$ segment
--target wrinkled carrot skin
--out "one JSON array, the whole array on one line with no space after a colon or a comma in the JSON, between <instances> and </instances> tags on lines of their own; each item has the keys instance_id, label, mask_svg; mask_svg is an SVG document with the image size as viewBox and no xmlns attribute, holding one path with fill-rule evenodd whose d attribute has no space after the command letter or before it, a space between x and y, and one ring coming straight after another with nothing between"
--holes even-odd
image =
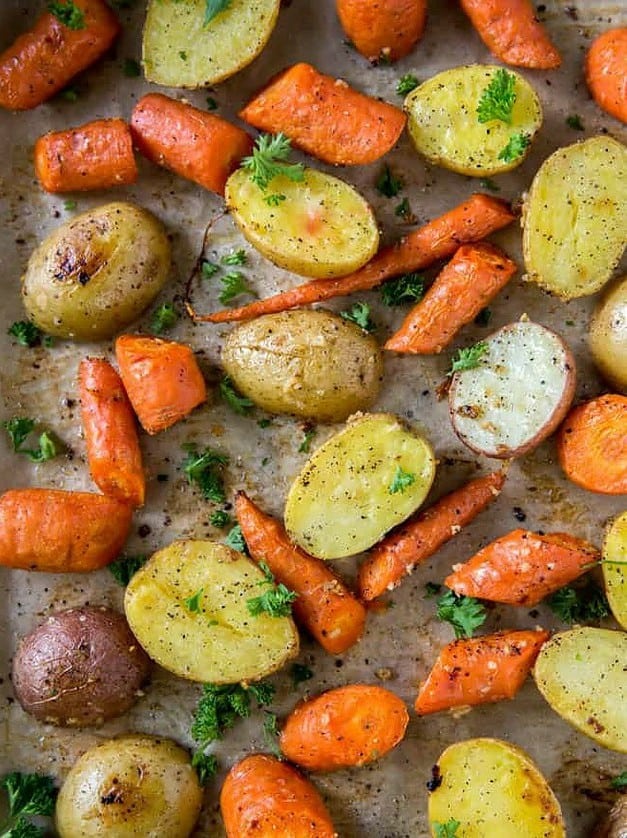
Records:
<instances>
[{"instance_id":1,"label":"wrinkled carrot skin","mask_svg":"<svg viewBox=\"0 0 627 838\"><path fill-rule=\"evenodd\" d=\"M534 664L541 647L549 639L550 631L506 631L480 637L456 640L442 649L434 666L420 690L415 703L415 709L419 716L463 706L472 706L513 698L522 686Z\"/></svg>"},{"instance_id":2,"label":"wrinkled carrot skin","mask_svg":"<svg viewBox=\"0 0 627 838\"><path fill-rule=\"evenodd\" d=\"M149 434L153 435L168 428L185 417L196 407L204 402L207 396L206 385L192 351L188 346L178 343L157 338L135 335L122 335L116 341L115 350L121 378L133 408L142 426Z\"/></svg>"},{"instance_id":3,"label":"wrinkled carrot skin","mask_svg":"<svg viewBox=\"0 0 627 838\"><path fill-rule=\"evenodd\" d=\"M131 524L132 510L130 506L111 497L97 494L46 489L17 489L5 492L0 498L0 565L7 567L56 573L93 571L104 567L118 556L127 538Z\"/></svg>"},{"instance_id":4,"label":"wrinkled carrot skin","mask_svg":"<svg viewBox=\"0 0 627 838\"><path fill-rule=\"evenodd\" d=\"M604 494L627 494L627 396L616 394L607 394L573 408L566 417L557 435L557 452L560 465L570 480L588 491Z\"/></svg>"},{"instance_id":5,"label":"wrinkled carrot skin","mask_svg":"<svg viewBox=\"0 0 627 838\"><path fill-rule=\"evenodd\" d=\"M623 123L627 123L627 26L606 31L594 40L586 56L585 71L587 85L596 103L605 111Z\"/></svg>"},{"instance_id":6,"label":"wrinkled carrot skin","mask_svg":"<svg viewBox=\"0 0 627 838\"><path fill-rule=\"evenodd\" d=\"M153 93L142 97L134 108L131 120L131 129L135 145L142 155L154 163L164 167L187 179L197 183L210 191L223 195L225 184L229 176L239 165L241 160L252 152L253 142L248 133L218 116L200 110L188 104L157 93Z\"/></svg>"},{"instance_id":7,"label":"wrinkled carrot skin","mask_svg":"<svg viewBox=\"0 0 627 838\"><path fill-rule=\"evenodd\" d=\"M374 63L380 60L395 61L410 53L423 34L426 20L427 9L425 0L336 0L337 12L344 32L355 47L365 58Z\"/></svg>"},{"instance_id":8,"label":"wrinkled carrot skin","mask_svg":"<svg viewBox=\"0 0 627 838\"><path fill-rule=\"evenodd\" d=\"M254 754L233 765L225 780L220 795L220 805L227 838L276 838L283 835L292 838L333 838L337 835L330 816L316 788L295 769L286 763L268 755Z\"/></svg>"},{"instance_id":9,"label":"wrinkled carrot skin","mask_svg":"<svg viewBox=\"0 0 627 838\"><path fill-rule=\"evenodd\" d=\"M523 606L535 606L545 597L584 574L589 566L600 559L600 554L594 546L582 540L563 533L557 533L542 535L521 529L517 529L489 544L465 563L455 567L454 572L445 579L444 584L458 594L497 602Z\"/></svg>"},{"instance_id":10,"label":"wrinkled carrot skin","mask_svg":"<svg viewBox=\"0 0 627 838\"><path fill-rule=\"evenodd\" d=\"M537 20L535 10L530 0L461 0L461 5L488 49L498 58L508 65L536 69L555 69L561 65L561 56L549 38L542 24Z\"/></svg>"},{"instance_id":11,"label":"wrinkled carrot skin","mask_svg":"<svg viewBox=\"0 0 627 838\"><path fill-rule=\"evenodd\" d=\"M406 116L400 109L359 92L343 81L320 73L311 64L299 63L289 68L276 77L240 111L239 116L260 130L273 133L284 132L291 140L293 145L328 163L340 165L361 165L371 163L379 159L395 145L405 127Z\"/></svg>"},{"instance_id":12,"label":"wrinkled carrot skin","mask_svg":"<svg viewBox=\"0 0 627 838\"><path fill-rule=\"evenodd\" d=\"M293 613L298 622L306 628L327 652L337 655L345 652L359 640L365 627L366 611L362 604L355 598L341 580L329 569L328 564L309 555L291 543L281 523L261 511L242 491L236 496L235 511L251 556L256 562L265 561L277 580L299 594L293 605Z\"/></svg>"},{"instance_id":13,"label":"wrinkled carrot skin","mask_svg":"<svg viewBox=\"0 0 627 838\"><path fill-rule=\"evenodd\" d=\"M280 747L284 755L291 761L311 771L330 771L351 766L361 766L382 757L402 740L408 723L408 713L403 701L383 687L355 684L331 690L297 705L286 721L280 737Z\"/></svg>"},{"instance_id":14,"label":"wrinkled carrot skin","mask_svg":"<svg viewBox=\"0 0 627 838\"><path fill-rule=\"evenodd\" d=\"M410 310L398 331L384 345L385 350L414 354L438 354L450 344L459 330L474 319L477 315L503 288L516 272L518 266L498 248L486 242L461 246L440 273L422 300Z\"/></svg>"},{"instance_id":15,"label":"wrinkled carrot skin","mask_svg":"<svg viewBox=\"0 0 627 838\"><path fill-rule=\"evenodd\" d=\"M404 273L421 270L437 261L451 256L461 244L479 240L511 223L515 217L507 202L477 192L464 202L412 232L394 245L384 248L361 269L345 277L314 280L273 296L239 308L228 309L208 315L192 315L195 320L211 322L226 322L244 320L318 302L359 291L371 290L387 280Z\"/></svg>"},{"instance_id":16,"label":"wrinkled carrot skin","mask_svg":"<svg viewBox=\"0 0 627 838\"><path fill-rule=\"evenodd\" d=\"M12 110L24 110L33 108L48 100L68 84L73 77L91 65L107 51L122 30L116 17L104 0L74 0L74 5L84 13L85 27L77 30L70 29L47 11L39 17L32 29L22 34L0 56L0 106Z\"/></svg>"},{"instance_id":17,"label":"wrinkled carrot skin","mask_svg":"<svg viewBox=\"0 0 627 838\"><path fill-rule=\"evenodd\" d=\"M370 601L397 586L405 576L411 573L416 566L431 556L444 544L456 535L493 501L497 498L505 482L506 474L503 470L470 481L460 488L444 496L425 511L416 515L387 536L373 548L359 568L358 589L362 599Z\"/></svg>"},{"instance_id":18,"label":"wrinkled carrot skin","mask_svg":"<svg viewBox=\"0 0 627 838\"><path fill-rule=\"evenodd\" d=\"M82 419L86 442L88 462L93 480L103 493L135 507L142 506L145 498L145 479L135 417L121 379L115 370L106 360L99 358L86 358L81 361L79 368L79 385Z\"/></svg>"},{"instance_id":19,"label":"wrinkled carrot skin","mask_svg":"<svg viewBox=\"0 0 627 838\"><path fill-rule=\"evenodd\" d=\"M122 119L104 119L94 121L73 129L45 134L36 141L34 152L35 173L42 187L50 193L97 190L135 182L138 173L133 152L130 130Z\"/></svg>"}]
</instances>

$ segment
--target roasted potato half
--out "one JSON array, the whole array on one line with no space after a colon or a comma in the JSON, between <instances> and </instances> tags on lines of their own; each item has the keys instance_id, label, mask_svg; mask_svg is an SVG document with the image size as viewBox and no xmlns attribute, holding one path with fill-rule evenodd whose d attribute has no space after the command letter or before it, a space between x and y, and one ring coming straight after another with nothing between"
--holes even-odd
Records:
<instances>
[{"instance_id":1,"label":"roasted potato half","mask_svg":"<svg viewBox=\"0 0 627 838\"><path fill-rule=\"evenodd\" d=\"M408 116L408 129L417 151L434 164L468 176L484 177L506 172L519 166L525 158L532 139L541 127L543 117L540 102L534 89L520 74L497 66L483 65L467 65L446 70L432 77L412 91L405 100L404 108ZM478 107L483 94L490 85L498 84L504 77L513 90L514 103L508 120L491 118L483 122L479 120Z\"/></svg>"},{"instance_id":2,"label":"roasted potato half","mask_svg":"<svg viewBox=\"0 0 627 838\"><path fill-rule=\"evenodd\" d=\"M565 838L566 834L564 820L559 803L542 774L526 753L514 745L497 739L479 738L454 743L443 752L437 764L442 782L429 796L428 811L431 834L434 838L443 834L436 826L454 820L459 824L455 833L456 838L486 838L490 836L501 838Z\"/></svg>"},{"instance_id":3,"label":"roasted potato half","mask_svg":"<svg viewBox=\"0 0 627 838\"><path fill-rule=\"evenodd\" d=\"M337 422L345 420L349 415L370 405L378 395L383 373L382 353L375 339L357 326L330 312L322 310L297 309L292 311L264 316L241 324L229 333L222 350L222 365L239 390L262 408L273 413L287 413L321 422Z\"/></svg>"},{"instance_id":4,"label":"roasted potato half","mask_svg":"<svg viewBox=\"0 0 627 838\"><path fill-rule=\"evenodd\" d=\"M610 607L615 618L622 627L627 630L627 510L611 522L607 529L602 549L603 561L602 567L606 593Z\"/></svg>"},{"instance_id":5,"label":"roasted potato half","mask_svg":"<svg viewBox=\"0 0 627 838\"><path fill-rule=\"evenodd\" d=\"M240 168L229 177L225 191L225 201L236 222L249 242L276 265L301 275L317 278L341 276L358 269L372 258L378 249L379 235L376 219L369 204L352 186L337 178L313 169L305 168L303 181L292 181L282 174L273 178L264 192L251 179L247 171Z\"/></svg>"},{"instance_id":6,"label":"roasted potato half","mask_svg":"<svg viewBox=\"0 0 627 838\"><path fill-rule=\"evenodd\" d=\"M535 176L523 207L523 251L528 280L563 299L567 300L592 294L600 290L610 278L624 251L627 225L627 148L609 136L598 136L557 150L542 165Z\"/></svg>"},{"instance_id":7,"label":"roasted potato half","mask_svg":"<svg viewBox=\"0 0 627 838\"><path fill-rule=\"evenodd\" d=\"M170 672L190 680L220 684L256 680L273 672L298 653L299 637L291 617L272 617L265 612L253 617L247 608L247 600L260 596L265 578L258 566L245 556L219 543L189 540L176 542L157 552L131 579L125 593L125 611L131 629L150 657Z\"/></svg>"},{"instance_id":8,"label":"roasted potato half","mask_svg":"<svg viewBox=\"0 0 627 838\"><path fill-rule=\"evenodd\" d=\"M129 734L103 743L85 752L72 767L62 787L57 800L55 817L57 830L61 838L177 838L188 838L198 818L202 802L202 789L187 752L171 740L136 734Z\"/></svg>"},{"instance_id":9,"label":"roasted potato half","mask_svg":"<svg viewBox=\"0 0 627 838\"><path fill-rule=\"evenodd\" d=\"M211 86L233 75L253 61L265 46L276 24L281 0L234 0L222 6L223 10L205 24L206 12L210 5L204 0L149 0L143 34L142 54L145 76L148 81L168 87L194 88Z\"/></svg>"},{"instance_id":10,"label":"roasted potato half","mask_svg":"<svg viewBox=\"0 0 627 838\"><path fill-rule=\"evenodd\" d=\"M50 335L82 341L101 340L112 336L135 320L152 302L165 284L170 268L170 244L162 224L148 210L123 202L115 202L79 214L52 232L32 253L22 280L22 299L29 317L41 330Z\"/></svg>"},{"instance_id":11,"label":"roasted potato half","mask_svg":"<svg viewBox=\"0 0 627 838\"><path fill-rule=\"evenodd\" d=\"M589 346L594 362L606 380L615 387L617 392L627 395L627 275L624 275L606 289L593 314L589 328Z\"/></svg>"}]
</instances>

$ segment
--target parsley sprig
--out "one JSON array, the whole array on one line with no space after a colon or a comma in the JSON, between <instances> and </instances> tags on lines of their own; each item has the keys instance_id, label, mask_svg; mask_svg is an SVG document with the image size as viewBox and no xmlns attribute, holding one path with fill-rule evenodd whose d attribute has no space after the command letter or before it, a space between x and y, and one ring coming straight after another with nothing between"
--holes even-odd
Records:
<instances>
[{"instance_id":1,"label":"parsley sprig","mask_svg":"<svg viewBox=\"0 0 627 838\"><path fill-rule=\"evenodd\" d=\"M501 121L511 125L513 108L517 97L516 90L516 75L500 68L482 93L476 110L478 121L484 123L495 120Z\"/></svg>"},{"instance_id":2,"label":"parsley sprig","mask_svg":"<svg viewBox=\"0 0 627 838\"><path fill-rule=\"evenodd\" d=\"M576 588L572 586L565 586L554 593L547 599L547 604L560 620L568 624L590 622L602 619L610 614L609 604L603 591L594 582L588 582L585 586Z\"/></svg>"},{"instance_id":3,"label":"parsley sprig","mask_svg":"<svg viewBox=\"0 0 627 838\"><path fill-rule=\"evenodd\" d=\"M406 489L415 483L416 479L416 475L413 473L404 471L400 465L398 465L394 474L392 481L389 486L388 490L390 494L404 493Z\"/></svg>"},{"instance_id":4,"label":"parsley sprig","mask_svg":"<svg viewBox=\"0 0 627 838\"><path fill-rule=\"evenodd\" d=\"M238 271L229 271L220 278L222 288L218 297L220 303L226 305L236 298L245 294L257 296L256 292L250 288L246 278L242 272Z\"/></svg>"},{"instance_id":5,"label":"parsley sprig","mask_svg":"<svg viewBox=\"0 0 627 838\"><path fill-rule=\"evenodd\" d=\"M434 822L433 826L435 833L435 838L457 838L457 831L461 824L461 822L452 818L445 822Z\"/></svg>"},{"instance_id":6,"label":"parsley sprig","mask_svg":"<svg viewBox=\"0 0 627 838\"><path fill-rule=\"evenodd\" d=\"M384 164L383 168L377 179L375 185L378 192L388 198L396 197L401 191L403 186L403 182L401 178L394 175L388 164Z\"/></svg>"},{"instance_id":7,"label":"parsley sprig","mask_svg":"<svg viewBox=\"0 0 627 838\"><path fill-rule=\"evenodd\" d=\"M459 596L453 591L449 591L437 600L437 618L450 623L454 629L456 638L467 638L472 637L474 631L484 623L487 617L485 608L479 600L473 597Z\"/></svg>"},{"instance_id":8,"label":"parsley sprig","mask_svg":"<svg viewBox=\"0 0 627 838\"><path fill-rule=\"evenodd\" d=\"M530 144L531 140L529 136L523 132L519 132L511 136L505 147L499 152L498 159L508 163L513 162L523 155Z\"/></svg>"},{"instance_id":9,"label":"parsley sprig","mask_svg":"<svg viewBox=\"0 0 627 838\"><path fill-rule=\"evenodd\" d=\"M247 415L254 407L254 403L247 397L243 396L237 392L230 376L224 376L219 383L219 391L222 398L231 409L236 413L240 415Z\"/></svg>"},{"instance_id":10,"label":"parsley sprig","mask_svg":"<svg viewBox=\"0 0 627 838\"><path fill-rule=\"evenodd\" d=\"M364 302L359 302L352 305L351 310L339 312L342 318L359 326L365 331L372 332L377 328L371 317L370 310L370 306Z\"/></svg>"},{"instance_id":11,"label":"parsley sprig","mask_svg":"<svg viewBox=\"0 0 627 838\"><path fill-rule=\"evenodd\" d=\"M261 134L256 140L252 155L244 158L241 167L250 173L250 178L262 191L266 190L273 179L281 174L294 182L303 182L305 165L301 164L288 164L288 160L291 149L291 143L288 137L281 132L275 135Z\"/></svg>"},{"instance_id":12,"label":"parsley sprig","mask_svg":"<svg viewBox=\"0 0 627 838\"><path fill-rule=\"evenodd\" d=\"M150 325L150 330L153 334L158 335L165 333L175 326L178 321L180 316L178 311L172 303L162 303L153 313Z\"/></svg>"},{"instance_id":13,"label":"parsley sprig","mask_svg":"<svg viewBox=\"0 0 627 838\"><path fill-rule=\"evenodd\" d=\"M186 443L181 447L188 453L182 465L189 483L197 485L205 499L218 503L224 503L226 496L223 483L223 470L229 461L228 456L219 453L210 448L206 448L204 452L200 453L196 445L192 443Z\"/></svg>"},{"instance_id":14,"label":"parsley sprig","mask_svg":"<svg viewBox=\"0 0 627 838\"><path fill-rule=\"evenodd\" d=\"M482 359L488 351L488 343L481 341L471 346L458 350L454 356L448 374L450 376L457 372L473 369L480 366Z\"/></svg>"},{"instance_id":15,"label":"parsley sprig","mask_svg":"<svg viewBox=\"0 0 627 838\"><path fill-rule=\"evenodd\" d=\"M298 594L290 590L282 583L276 584L275 578L266 563L260 561L259 565L263 572L265 578L257 584L269 587L261 596L248 599L246 604L249 612L253 617L265 613L272 617L285 617L291 615L291 607Z\"/></svg>"},{"instance_id":16,"label":"parsley sprig","mask_svg":"<svg viewBox=\"0 0 627 838\"><path fill-rule=\"evenodd\" d=\"M609 786L613 789L621 790L627 788L627 771L623 771L623 772L612 779Z\"/></svg>"},{"instance_id":17,"label":"parsley sprig","mask_svg":"<svg viewBox=\"0 0 627 838\"><path fill-rule=\"evenodd\" d=\"M213 20L213 19L226 10L231 7L231 0L206 0L205 11L203 26L208 26Z\"/></svg>"},{"instance_id":18,"label":"parsley sprig","mask_svg":"<svg viewBox=\"0 0 627 838\"><path fill-rule=\"evenodd\" d=\"M398 81L396 87L396 93L400 96L405 96L415 89L419 84L419 79L414 75L409 73L402 76Z\"/></svg>"},{"instance_id":19,"label":"parsley sprig","mask_svg":"<svg viewBox=\"0 0 627 838\"><path fill-rule=\"evenodd\" d=\"M389 306L398 306L410 302L418 301L424 296L425 290L425 281L423 275L415 273L408 273L386 282L381 287L380 291L382 302Z\"/></svg>"},{"instance_id":20,"label":"parsley sprig","mask_svg":"<svg viewBox=\"0 0 627 838\"><path fill-rule=\"evenodd\" d=\"M127 586L134 574L146 563L148 556L144 555L134 555L132 556L122 555L108 565L108 569L118 584L122 586Z\"/></svg>"},{"instance_id":21,"label":"parsley sprig","mask_svg":"<svg viewBox=\"0 0 627 838\"><path fill-rule=\"evenodd\" d=\"M244 686L239 684L225 685L204 684L202 695L195 711L191 731L192 738L198 743L201 752L211 743L222 738L224 732L233 727L238 718L250 717L251 710L251 698L257 701L259 707L270 704L274 697L275 689L272 684L262 681Z\"/></svg>"},{"instance_id":22,"label":"parsley sprig","mask_svg":"<svg viewBox=\"0 0 627 838\"><path fill-rule=\"evenodd\" d=\"M75 30L80 30L85 28L85 16L82 10L76 6L72 0L49 0L47 8L50 13L61 23L70 29Z\"/></svg>"},{"instance_id":23,"label":"parsley sprig","mask_svg":"<svg viewBox=\"0 0 627 838\"><path fill-rule=\"evenodd\" d=\"M7 331L9 335L15 338L18 344L31 348L40 345L42 337L40 329L33 323L29 321L16 321L11 325Z\"/></svg>"},{"instance_id":24,"label":"parsley sprig","mask_svg":"<svg viewBox=\"0 0 627 838\"><path fill-rule=\"evenodd\" d=\"M0 779L0 785L8 793L9 814L0 834L5 838L38 838L45 835L44 830L32 823L30 817L44 816L48 817L53 814L57 792L51 778L37 774L26 774L18 772L11 772Z\"/></svg>"},{"instance_id":25,"label":"parsley sprig","mask_svg":"<svg viewBox=\"0 0 627 838\"><path fill-rule=\"evenodd\" d=\"M225 545L243 554L247 554L247 545L241 529L240 525L236 524L229 532L225 540Z\"/></svg>"},{"instance_id":26,"label":"parsley sprig","mask_svg":"<svg viewBox=\"0 0 627 838\"><path fill-rule=\"evenodd\" d=\"M37 448L25 448L24 444L37 424L33 419L15 417L2 423L9 436L14 452L26 455L32 462L39 463L52 459L62 452L63 447L49 431L44 431L39 435Z\"/></svg>"}]
</instances>

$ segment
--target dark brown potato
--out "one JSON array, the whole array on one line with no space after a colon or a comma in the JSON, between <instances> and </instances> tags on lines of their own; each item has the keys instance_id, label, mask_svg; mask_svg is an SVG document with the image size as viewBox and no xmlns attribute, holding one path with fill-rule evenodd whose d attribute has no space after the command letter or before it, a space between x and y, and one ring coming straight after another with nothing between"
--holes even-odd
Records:
<instances>
[{"instance_id":1,"label":"dark brown potato","mask_svg":"<svg viewBox=\"0 0 627 838\"><path fill-rule=\"evenodd\" d=\"M122 615L108 608L93 606L66 610L52 615L41 625L20 641L13 663L12 677L15 694L23 709L42 722L71 727L96 726L127 711L135 701L150 672L150 660L134 637Z\"/></svg>"}]
</instances>

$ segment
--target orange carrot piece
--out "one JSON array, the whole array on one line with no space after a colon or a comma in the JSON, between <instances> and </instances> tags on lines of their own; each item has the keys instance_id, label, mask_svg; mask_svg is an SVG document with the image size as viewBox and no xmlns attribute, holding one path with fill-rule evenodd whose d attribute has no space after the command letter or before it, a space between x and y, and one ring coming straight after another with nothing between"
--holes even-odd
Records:
<instances>
[{"instance_id":1,"label":"orange carrot piece","mask_svg":"<svg viewBox=\"0 0 627 838\"><path fill-rule=\"evenodd\" d=\"M522 686L534 664L541 647L550 637L549 631L505 631L480 637L456 640L442 649L428 677L420 689L415 704L417 714L424 715L463 706L471 706L513 698Z\"/></svg>"},{"instance_id":2,"label":"orange carrot piece","mask_svg":"<svg viewBox=\"0 0 627 838\"><path fill-rule=\"evenodd\" d=\"M189 311L195 321L226 322L244 320L318 302L359 291L371 290L387 280L404 273L423 269L437 261L451 256L461 244L481 240L491 233L508 225L515 219L508 204L501 200L477 192L464 202L412 232L394 245L383 249L361 269L345 277L313 280L268 298L238 308L228 309L207 315L197 315Z\"/></svg>"},{"instance_id":3,"label":"orange carrot piece","mask_svg":"<svg viewBox=\"0 0 627 838\"><path fill-rule=\"evenodd\" d=\"M549 38L543 26L537 19L535 10L530 0L461 0L461 5L485 44L492 53L506 64L534 69L554 69L561 65L561 56Z\"/></svg>"},{"instance_id":4,"label":"orange carrot piece","mask_svg":"<svg viewBox=\"0 0 627 838\"><path fill-rule=\"evenodd\" d=\"M116 17L104 0L74 0L74 4L84 15L84 27L79 29L72 29L60 22L55 16L48 12L41 15L32 29L22 34L0 56L0 106L12 110L24 110L33 108L48 100L64 87L76 75L87 68L107 51L122 29Z\"/></svg>"},{"instance_id":5,"label":"orange carrot piece","mask_svg":"<svg viewBox=\"0 0 627 838\"><path fill-rule=\"evenodd\" d=\"M248 133L220 117L203 111L181 101L156 93L143 96L134 108L131 121L131 131L137 149L152 162L165 167L183 177L199 184L209 190L223 195L225 184L229 176L238 166L243 158L252 152L253 142Z\"/></svg>"},{"instance_id":6,"label":"orange carrot piece","mask_svg":"<svg viewBox=\"0 0 627 838\"><path fill-rule=\"evenodd\" d=\"M120 377L115 370L106 360L99 358L84 358L79 365L79 384L82 418L85 435L90 472L94 481L104 494L114 497L135 507L143 506L145 495L145 479L134 413Z\"/></svg>"},{"instance_id":7,"label":"orange carrot piece","mask_svg":"<svg viewBox=\"0 0 627 838\"><path fill-rule=\"evenodd\" d=\"M517 265L499 249L485 241L460 247L438 276L423 299L410 310L398 331L391 336L384 346L385 350L415 354L437 354L449 345L459 330L474 319L479 312L500 292L517 270Z\"/></svg>"},{"instance_id":8,"label":"orange carrot piece","mask_svg":"<svg viewBox=\"0 0 627 838\"><path fill-rule=\"evenodd\" d=\"M569 412L558 433L557 440L557 451L560 464L568 478L573 482L589 491L605 494L627 494L627 396L616 394L607 394L577 406Z\"/></svg>"},{"instance_id":9,"label":"orange carrot piece","mask_svg":"<svg viewBox=\"0 0 627 838\"><path fill-rule=\"evenodd\" d=\"M236 763L229 772L224 782L220 795L220 805L226 831L227 838L276 838L283 835L292 838L333 838L337 835L330 816L316 788L293 767L269 755L253 754Z\"/></svg>"},{"instance_id":10,"label":"orange carrot piece","mask_svg":"<svg viewBox=\"0 0 627 838\"><path fill-rule=\"evenodd\" d=\"M133 152L130 130L122 119L104 119L94 121L73 129L45 134L36 141L34 152L35 173L43 188L52 193L104 189L114 186L132 183L137 179L137 169Z\"/></svg>"},{"instance_id":11,"label":"orange carrot piece","mask_svg":"<svg viewBox=\"0 0 627 838\"><path fill-rule=\"evenodd\" d=\"M236 515L252 558L258 562L265 561L277 580L296 592L298 596L293 605L293 611L296 618L314 637L326 651L332 654L340 654L346 651L358 641L363 633L366 616L365 608L351 593L341 580L331 571L327 563L311 556L291 543L281 523L261 511L243 492L238 492L235 505Z\"/></svg>"},{"instance_id":12,"label":"orange carrot piece","mask_svg":"<svg viewBox=\"0 0 627 838\"><path fill-rule=\"evenodd\" d=\"M280 736L280 747L284 755L291 761L312 771L330 771L351 766L360 766L373 761L386 754L402 740L408 723L408 713L403 701L393 693L381 687L358 684L353 684L328 691L318 696L300 703L287 719Z\"/></svg>"},{"instance_id":13,"label":"orange carrot piece","mask_svg":"<svg viewBox=\"0 0 627 838\"><path fill-rule=\"evenodd\" d=\"M100 569L117 557L125 542L131 525L132 511L130 506L111 497L97 494L34 488L10 490L0 496L0 565L13 568L51 572L85 572Z\"/></svg>"},{"instance_id":14,"label":"orange carrot piece","mask_svg":"<svg viewBox=\"0 0 627 838\"><path fill-rule=\"evenodd\" d=\"M444 544L456 535L498 496L505 482L506 472L498 471L469 482L460 488L444 496L425 511L417 514L387 536L373 548L359 568L358 587L361 598L370 601L399 585L403 577L411 573L416 566L431 556Z\"/></svg>"},{"instance_id":15,"label":"orange carrot piece","mask_svg":"<svg viewBox=\"0 0 627 838\"><path fill-rule=\"evenodd\" d=\"M586 56L585 73L588 87L594 99L601 108L620 121L627 124L627 26L606 31L594 40Z\"/></svg>"},{"instance_id":16,"label":"orange carrot piece","mask_svg":"<svg viewBox=\"0 0 627 838\"><path fill-rule=\"evenodd\" d=\"M395 61L410 53L423 34L427 11L426 0L336 0L337 11L343 30L355 47L365 58L374 63L380 60Z\"/></svg>"},{"instance_id":17,"label":"orange carrot piece","mask_svg":"<svg viewBox=\"0 0 627 838\"><path fill-rule=\"evenodd\" d=\"M130 401L142 427L151 435L166 429L183 418L207 399L206 386L192 350L186 345L153 337L134 335L122 335L116 341L115 350L122 380Z\"/></svg>"},{"instance_id":18,"label":"orange carrot piece","mask_svg":"<svg viewBox=\"0 0 627 838\"><path fill-rule=\"evenodd\" d=\"M311 65L300 62L279 74L240 111L239 116L260 130L273 133L283 132L291 139L293 145L328 163L342 165L356 165L372 163L380 158L394 146L405 127L406 117L401 109L356 91L343 81L320 73Z\"/></svg>"},{"instance_id":19,"label":"orange carrot piece","mask_svg":"<svg viewBox=\"0 0 627 838\"><path fill-rule=\"evenodd\" d=\"M579 577L600 557L598 550L587 542L564 533L555 533L542 535L521 529L517 529L492 542L473 556L470 560L453 568L454 572L445 579L444 584L458 594L513 605L534 606L548 595Z\"/></svg>"}]
</instances>

